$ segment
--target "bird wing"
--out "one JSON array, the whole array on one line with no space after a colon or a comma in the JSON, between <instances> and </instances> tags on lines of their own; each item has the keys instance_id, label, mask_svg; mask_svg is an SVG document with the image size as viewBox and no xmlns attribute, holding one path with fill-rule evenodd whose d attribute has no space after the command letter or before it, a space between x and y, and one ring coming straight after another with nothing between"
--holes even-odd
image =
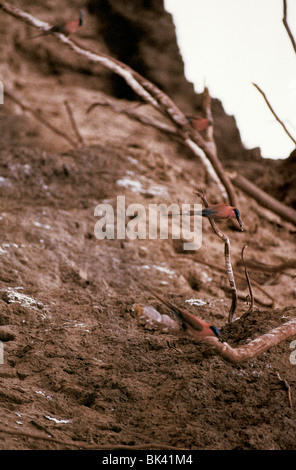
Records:
<instances>
[{"instance_id":1,"label":"bird wing","mask_svg":"<svg viewBox=\"0 0 296 470\"><path fill-rule=\"evenodd\" d=\"M225 203L221 203L219 204L213 205L206 208L202 210L202 215L207 217L214 216L219 217L221 213L222 211L222 213L221 217L224 218L223 211L225 211L226 207L229 211L229 209L233 209L232 207Z\"/></svg>"}]
</instances>

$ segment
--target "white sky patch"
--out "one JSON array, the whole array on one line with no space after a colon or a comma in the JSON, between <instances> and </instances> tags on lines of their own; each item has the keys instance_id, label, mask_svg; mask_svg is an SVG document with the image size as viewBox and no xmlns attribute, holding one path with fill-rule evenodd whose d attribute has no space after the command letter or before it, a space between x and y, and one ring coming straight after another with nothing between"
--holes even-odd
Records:
<instances>
[{"instance_id":1,"label":"white sky patch","mask_svg":"<svg viewBox=\"0 0 296 470\"><path fill-rule=\"evenodd\" d=\"M256 83L263 90L277 114L295 138L296 134L296 66L295 53L283 23L283 2L279 0L182 0L165 0L165 9L172 14L176 29L177 39L184 63L186 78L193 83L196 92L200 93L206 85L209 89L211 96L220 99L227 114L234 115L244 144L248 148L260 147L263 158L287 158L295 147L295 145L272 115L260 93L253 87L252 82ZM296 1L288 0L288 23L295 39L296 35Z\"/></svg>"}]
</instances>

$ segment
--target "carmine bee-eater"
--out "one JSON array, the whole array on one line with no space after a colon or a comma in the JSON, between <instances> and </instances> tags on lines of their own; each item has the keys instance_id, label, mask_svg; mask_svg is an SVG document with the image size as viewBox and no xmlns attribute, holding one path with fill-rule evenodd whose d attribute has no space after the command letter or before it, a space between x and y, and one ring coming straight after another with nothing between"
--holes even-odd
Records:
<instances>
[{"instance_id":1,"label":"carmine bee-eater","mask_svg":"<svg viewBox=\"0 0 296 470\"><path fill-rule=\"evenodd\" d=\"M79 16L76 20L72 20L62 23L58 23L56 24L46 31L45 31L38 35L31 38L32 39L53 33L61 33L65 35L69 35L74 33L83 26L84 18L84 12L80 9Z\"/></svg>"},{"instance_id":2,"label":"carmine bee-eater","mask_svg":"<svg viewBox=\"0 0 296 470\"><path fill-rule=\"evenodd\" d=\"M207 129L210 125L211 127L212 123L209 119L198 116L189 116L187 115L186 117L188 121L192 126L194 128L198 131L201 131Z\"/></svg>"},{"instance_id":3,"label":"carmine bee-eater","mask_svg":"<svg viewBox=\"0 0 296 470\"><path fill-rule=\"evenodd\" d=\"M185 331L189 331L194 336L200 338L209 336L216 337L221 341L223 341L220 333L217 327L211 323L208 323L198 318L192 314L187 311L176 306L171 303L163 298L158 294L142 284L141 285L157 298L171 310L178 318L180 320Z\"/></svg>"},{"instance_id":4,"label":"carmine bee-eater","mask_svg":"<svg viewBox=\"0 0 296 470\"><path fill-rule=\"evenodd\" d=\"M215 219L213 220L218 220L236 218L239 224L242 231L243 231L243 227L242 222L240 216L240 211L236 207L230 206L225 203L220 203L218 204L212 205L205 208L201 211L196 211L192 210L178 214L172 214L172 216L181 215L195 216L194 215Z\"/></svg>"}]
</instances>

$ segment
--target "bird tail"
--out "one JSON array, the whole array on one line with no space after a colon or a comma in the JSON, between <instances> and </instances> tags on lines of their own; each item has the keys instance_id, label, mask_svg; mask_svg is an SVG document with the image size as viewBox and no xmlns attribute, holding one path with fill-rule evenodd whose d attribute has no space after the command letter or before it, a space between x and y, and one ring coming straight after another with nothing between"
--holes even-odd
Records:
<instances>
[{"instance_id":1,"label":"bird tail","mask_svg":"<svg viewBox=\"0 0 296 470\"><path fill-rule=\"evenodd\" d=\"M201 211L201 215L204 217L209 217L213 215L213 210L209 208L206 208Z\"/></svg>"},{"instance_id":2,"label":"bird tail","mask_svg":"<svg viewBox=\"0 0 296 470\"><path fill-rule=\"evenodd\" d=\"M183 319L180 311L179 308L174 305L168 301L163 298L155 292L149 288L138 281L137 281L143 288L147 290L157 298L164 304L173 311L173 312L177 317L178 319L182 321L182 325L183 323Z\"/></svg>"},{"instance_id":3,"label":"bird tail","mask_svg":"<svg viewBox=\"0 0 296 470\"><path fill-rule=\"evenodd\" d=\"M207 324L194 315L186 311L187 310L180 309L176 306L163 298L155 292L137 280L136 282L141 285L144 289L148 291L169 308L170 308L177 317L181 323L184 330L185 330L189 327L198 332L202 332L205 328L211 330L210 336L216 336L219 340L223 341L221 337L220 333L217 327L213 325Z\"/></svg>"},{"instance_id":4,"label":"bird tail","mask_svg":"<svg viewBox=\"0 0 296 470\"><path fill-rule=\"evenodd\" d=\"M198 211L191 210L184 212L180 213L162 214L164 216L172 218L173 217L178 216L182 216L184 215L189 216L193 216L195 215L200 216L204 216L204 211Z\"/></svg>"},{"instance_id":5,"label":"bird tail","mask_svg":"<svg viewBox=\"0 0 296 470\"><path fill-rule=\"evenodd\" d=\"M203 327L200 320L196 317L188 312L182 309L180 309L176 306L163 298L155 292L149 288L138 281L142 286L144 288L147 290L157 298L164 304L169 308L172 310L172 311L181 322L183 328L186 329L188 325L189 326L193 327L194 329L198 331L202 331Z\"/></svg>"}]
</instances>

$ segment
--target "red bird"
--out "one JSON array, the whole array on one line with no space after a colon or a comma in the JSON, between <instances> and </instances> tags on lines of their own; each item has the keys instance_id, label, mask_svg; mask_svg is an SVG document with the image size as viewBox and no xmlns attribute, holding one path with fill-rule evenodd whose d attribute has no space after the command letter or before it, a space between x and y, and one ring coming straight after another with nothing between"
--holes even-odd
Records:
<instances>
[{"instance_id":1,"label":"red bird","mask_svg":"<svg viewBox=\"0 0 296 470\"><path fill-rule=\"evenodd\" d=\"M79 18L75 20L71 20L67 22L63 23L56 24L46 31L45 31L37 35L30 39L32 39L49 34L54 33L61 33L65 35L73 34L74 33L80 28L83 26L84 14L84 13L81 9L79 13Z\"/></svg>"},{"instance_id":2,"label":"red bird","mask_svg":"<svg viewBox=\"0 0 296 470\"><path fill-rule=\"evenodd\" d=\"M186 116L187 119L192 126L194 128L198 131L201 131L207 129L212 123L209 119L198 116Z\"/></svg>"},{"instance_id":3,"label":"red bird","mask_svg":"<svg viewBox=\"0 0 296 470\"><path fill-rule=\"evenodd\" d=\"M198 215L204 217L211 218L215 220L227 219L236 218L239 224L242 231L243 231L243 227L242 222L240 216L240 211L236 207L230 206L225 203L221 203L209 206L201 211L196 211L192 210L179 214L172 214L175 215L186 215L191 216Z\"/></svg>"},{"instance_id":4,"label":"red bird","mask_svg":"<svg viewBox=\"0 0 296 470\"><path fill-rule=\"evenodd\" d=\"M176 306L164 299L152 290L141 284L143 287L149 291L157 298L169 308L170 308L175 315L181 320L183 328L191 333L192 335L200 338L209 336L216 337L221 341L222 341L221 335L217 327L211 323L208 323L196 317L187 311Z\"/></svg>"}]
</instances>

